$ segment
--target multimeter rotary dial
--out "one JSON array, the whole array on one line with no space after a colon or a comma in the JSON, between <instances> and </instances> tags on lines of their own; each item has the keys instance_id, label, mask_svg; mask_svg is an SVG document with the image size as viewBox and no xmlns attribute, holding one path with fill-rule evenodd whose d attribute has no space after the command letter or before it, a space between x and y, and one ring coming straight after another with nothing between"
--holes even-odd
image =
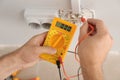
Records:
<instances>
[{"instance_id":1,"label":"multimeter rotary dial","mask_svg":"<svg viewBox=\"0 0 120 80\"><path fill-rule=\"evenodd\" d=\"M64 42L65 42L64 38L62 34L58 33L59 34L56 34L51 37L50 44L53 48L59 49L63 47L64 46Z\"/></svg>"}]
</instances>

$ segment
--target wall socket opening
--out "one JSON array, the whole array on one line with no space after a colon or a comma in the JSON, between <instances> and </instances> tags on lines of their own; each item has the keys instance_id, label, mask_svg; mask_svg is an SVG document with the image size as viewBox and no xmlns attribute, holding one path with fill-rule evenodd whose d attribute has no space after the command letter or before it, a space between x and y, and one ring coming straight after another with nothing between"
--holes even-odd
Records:
<instances>
[{"instance_id":1,"label":"wall socket opening","mask_svg":"<svg viewBox=\"0 0 120 80\"><path fill-rule=\"evenodd\" d=\"M43 22L42 27L46 29L50 29L51 23L44 23Z\"/></svg>"}]
</instances>

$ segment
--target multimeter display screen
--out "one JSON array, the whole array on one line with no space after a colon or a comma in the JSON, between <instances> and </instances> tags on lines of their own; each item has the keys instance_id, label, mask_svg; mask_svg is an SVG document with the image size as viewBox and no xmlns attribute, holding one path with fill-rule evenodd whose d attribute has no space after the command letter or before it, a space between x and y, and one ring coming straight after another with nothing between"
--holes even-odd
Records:
<instances>
[{"instance_id":1,"label":"multimeter display screen","mask_svg":"<svg viewBox=\"0 0 120 80\"><path fill-rule=\"evenodd\" d=\"M71 27L65 24L58 22L57 21L56 26L65 30L69 32L71 31Z\"/></svg>"}]
</instances>

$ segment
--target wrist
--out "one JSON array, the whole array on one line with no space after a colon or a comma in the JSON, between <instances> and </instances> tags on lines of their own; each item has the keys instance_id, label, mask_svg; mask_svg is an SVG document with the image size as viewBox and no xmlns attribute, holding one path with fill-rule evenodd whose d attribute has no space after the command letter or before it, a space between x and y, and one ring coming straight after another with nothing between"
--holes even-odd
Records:
<instances>
[{"instance_id":1,"label":"wrist","mask_svg":"<svg viewBox=\"0 0 120 80\"><path fill-rule=\"evenodd\" d=\"M92 52L93 54L94 55L90 55L87 51L86 53L81 53L79 57L81 66L85 67L89 67L87 66L92 67L102 67L104 60L104 59L95 55L100 54L98 53L96 54L96 52Z\"/></svg>"},{"instance_id":2,"label":"wrist","mask_svg":"<svg viewBox=\"0 0 120 80\"><path fill-rule=\"evenodd\" d=\"M8 56L7 56L9 59L10 60L14 63L15 67L15 68L19 70L23 68L23 63L19 56L17 55L20 53L14 52L12 53Z\"/></svg>"},{"instance_id":3,"label":"wrist","mask_svg":"<svg viewBox=\"0 0 120 80\"><path fill-rule=\"evenodd\" d=\"M103 80L103 71L101 66L99 65L95 65L91 66L81 66L82 70L82 75L83 73L84 80Z\"/></svg>"},{"instance_id":4,"label":"wrist","mask_svg":"<svg viewBox=\"0 0 120 80\"><path fill-rule=\"evenodd\" d=\"M18 58L16 56L14 52L13 53L9 53L9 54L4 56L0 58L0 66L1 64L0 69L1 72L0 73L0 80L3 80L4 79L13 73L17 71L22 69L22 65Z\"/></svg>"}]
</instances>

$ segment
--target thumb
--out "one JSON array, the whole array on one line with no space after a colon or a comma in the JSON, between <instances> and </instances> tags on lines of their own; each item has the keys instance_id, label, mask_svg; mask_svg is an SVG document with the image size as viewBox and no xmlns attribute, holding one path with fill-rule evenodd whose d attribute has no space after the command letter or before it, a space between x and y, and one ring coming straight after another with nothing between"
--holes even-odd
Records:
<instances>
[{"instance_id":1,"label":"thumb","mask_svg":"<svg viewBox=\"0 0 120 80\"><path fill-rule=\"evenodd\" d=\"M84 36L87 32L88 28L88 23L86 22L81 26L79 35L79 39Z\"/></svg>"},{"instance_id":2,"label":"thumb","mask_svg":"<svg viewBox=\"0 0 120 80\"><path fill-rule=\"evenodd\" d=\"M36 53L39 55L43 53L53 54L57 52L58 51L54 48L46 46L41 46L43 47L37 47L36 49Z\"/></svg>"},{"instance_id":3,"label":"thumb","mask_svg":"<svg viewBox=\"0 0 120 80\"><path fill-rule=\"evenodd\" d=\"M80 30L80 34L83 35L87 33L88 27L88 23L86 22L81 26Z\"/></svg>"}]
</instances>

